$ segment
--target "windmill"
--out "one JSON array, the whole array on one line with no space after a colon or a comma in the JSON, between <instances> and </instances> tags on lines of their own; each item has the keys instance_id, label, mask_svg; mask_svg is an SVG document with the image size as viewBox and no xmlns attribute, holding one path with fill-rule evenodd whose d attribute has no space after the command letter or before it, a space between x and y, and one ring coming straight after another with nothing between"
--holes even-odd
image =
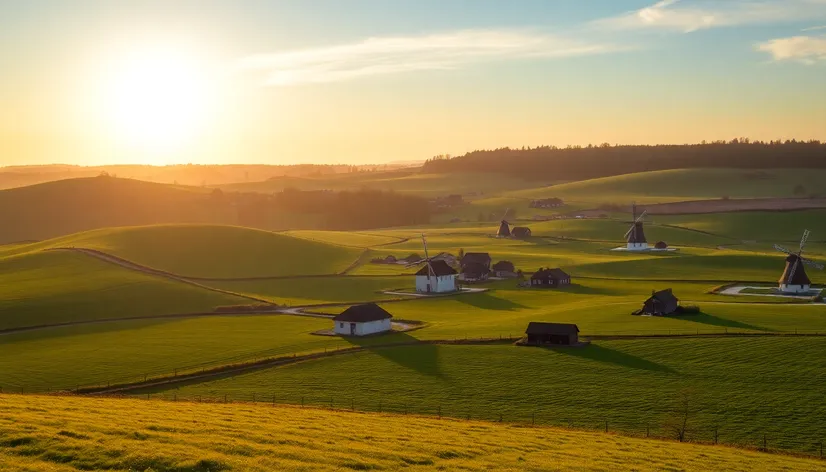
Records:
<instances>
[{"instance_id":1,"label":"windmill","mask_svg":"<svg viewBox=\"0 0 826 472\"><path fill-rule=\"evenodd\" d=\"M436 293L456 291L455 279L456 271L441 259L434 261L429 257L426 238L422 233L422 240L425 254L425 258L410 263L405 266L407 268L416 266L424 262L425 266L420 269L416 274L416 291L426 293L436 292Z\"/></svg>"},{"instance_id":2,"label":"windmill","mask_svg":"<svg viewBox=\"0 0 826 472\"><path fill-rule=\"evenodd\" d=\"M510 208L508 208L503 215L501 221L499 229L497 233L497 237L510 237L511 235L509 224L505 219L509 212L510 212Z\"/></svg>"},{"instance_id":3,"label":"windmill","mask_svg":"<svg viewBox=\"0 0 826 472\"><path fill-rule=\"evenodd\" d=\"M803 250L806 242L810 234L810 230L804 230L800 243L798 251L794 252L790 251L783 247L776 244L772 246L780 252L787 253L785 269L779 281L779 287L781 292L788 293L798 293L809 292L811 283L802 264L806 264L821 271L824 267L823 265L802 257Z\"/></svg>"},{"instance_id":4,"label":"windmill","mask_svg":"<svg viewBox=\"0 0 826 472\"><path fill-rule=\"evenodd\" d=\"M627 245L627 250L633 251L648 250L648 245L643 228L643 220L648 211L643 211L638 218L636 206L635 202L632 206L632 224L629 230L625 234Z\"/></svg>"}]
</instances>

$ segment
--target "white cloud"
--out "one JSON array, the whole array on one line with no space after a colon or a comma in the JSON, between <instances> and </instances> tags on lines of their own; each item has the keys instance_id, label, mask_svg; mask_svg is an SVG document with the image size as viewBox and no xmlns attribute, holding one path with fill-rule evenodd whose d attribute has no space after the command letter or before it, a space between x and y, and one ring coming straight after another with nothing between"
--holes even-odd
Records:
<instances>
[{"instance_id":1,"label":"white cloud","mask_svg":"<svg viewBox=\"0 0 826 472\"><path fill-rule=\"evenodd\" d=\"M756 50L768 53L772 56L774 60L781 61L789 60L802 62L808 64L813 64L819 61L826 61L826 37L796 36L795 37L781 38L771 40L757 45Z\"/></svg>"},{"instance_id":2,"label":"white cloud","mask_svg":"<svg viewBox=\"0 0 826 472\"><path fill-rule=\"evenodd\" d=\"M614 17L593 21L593 26L609 29L629 30L636 29L655 29L688 32L711 28L755 24L766 24L810 20L818 18L826 18L826 0L699 0L695 1L663 0L650 6Z\"/></svg>"},{"instance_id":3,"label":"white cloud","mask_svg":"<svg viewBox=\"0 0 826 472\"><path fill-rule=\"evenodd\" d=\"M822 25L824 26L817 26L805 28L800 31L806 32L810 31L821 30L826 29L826 25Z\"/></svg>"},{"instance_id":4,"label":"white cloud","mask_svg":"<svg viewBox=\"0 0 826 472\"><path fill-rule=\"evenodd\" d=\"M456 32L418 36L368 38L359 42L309 49L248 56L240 61L240 68L259 71L266 74L267 85L282 86L303 83L317 83L341 81L359 77L426 70L453 69L484 61L500 61L524 58L551 58L597 54L620 50L616 45L582 41L535 32L508 30L465 30Z\"/></svg>"}]
</instances>

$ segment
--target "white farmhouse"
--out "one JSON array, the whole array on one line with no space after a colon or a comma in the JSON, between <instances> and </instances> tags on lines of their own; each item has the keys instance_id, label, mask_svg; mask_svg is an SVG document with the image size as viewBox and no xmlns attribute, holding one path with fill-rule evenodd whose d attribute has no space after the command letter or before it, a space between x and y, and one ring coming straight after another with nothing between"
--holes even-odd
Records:
<instances>
[{"instance_id":1,"label":"white farmhouse","mask_svg":"<svg viewBox=\"0 0 826 472\"><path fill-rule=\"evenodd\" d=\"M374 303L351 306L340 314L333 318L335 334L351 336L362 336L390 331L392 315Z\"/></svg>"},{"instance_id":2,"label":"white farmhouse","mask_svg":"<svg viewBox=\"0 0 826 472\"><path fill-rule=\"evenodd\" d=\"M416 274L416 291L422 293L445 293L457 291L456 282L457 271L454 269L443 260L434 260L424 265Z\"/></svg>"}]
</instances>

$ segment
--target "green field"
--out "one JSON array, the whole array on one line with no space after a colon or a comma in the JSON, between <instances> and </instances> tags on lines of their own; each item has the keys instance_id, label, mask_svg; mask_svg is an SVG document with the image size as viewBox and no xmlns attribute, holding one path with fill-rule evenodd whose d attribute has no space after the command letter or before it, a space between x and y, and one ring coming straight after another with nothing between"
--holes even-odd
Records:
<instances>
[{"instance_id":1,"label":"green field","mask_svg":"<svg viewBox=\"0 0 826 472\"><path fill-rule=\"evenodd\" d=\"M474 421L461 421L411 416L367 414L309 408L274 407L266 405L178 403L140 400L4 395L0 397L0 468L5 470L40 471L112 470L195 471L239 470L251 471L430 470L462 470L470 472L494 470L540 471L552 466L565 470L605 470L630 469L642 471L673 470L699 471L716 470L744 471L765 470L811 471L822 469L821 461L721 447L644 439L544 427L518 427Z\"/></svg>"},{"instance_id":2,"label":"green field","mask_svg":"<svg viewBox=\"0 0 826 472\"><path fill-rule=\"evenodd\" d=\"M204 289L128 270L81 254L68 251L29 252L0 259L0 329L112 318L123 318L140 316L211 311L217 306L245 303L250 301L238 297L212 292Z\"/></svg>"},{"instance_id":3,"label":"green field","mask_svg":"<svg viewBox=\"0 0 826 472\"><path fill-rule=\"evenodd\" d=\"M509 346L422 346L372 349L368 354L345 355L297 364L175 389L175 393L183 397L228 395L235 399L251 399L252 393L297 404L303 396L306 402L320 404L333 398L341 406L356 405L361 409L385 411L435 413L440 407L442 415L497 420L500 414L509 421L530 421L533 414L542 423L598 428L608 420L609 427L638 434L649 426L659 435L668 435L667 426L681 415L675 411L686 394L691 402L689 438L708 441L717 427L722 442L755 446L765 433L776 447L812 452L818 441L826 435L826 411L820 406L826 391L826 338L742 338L597 341L585 348L538 349Z\"/></svg>"},{"instance_id":4,"label":"green field","mask_svg":"<svg viewBox=\"0 0 826 472\"><path fill-rule=\"evenodd\" d=\"M280 305L307 305L329 303L353 303L398 298L398 296L383 294L382 291L396 289L412 289L416 286L412 276L400 277L360 277L343 276L339 277L322 277L242 281L208 282L209 286L238 293L246 294L265 299Z\"/></svg>"}]
</instances>

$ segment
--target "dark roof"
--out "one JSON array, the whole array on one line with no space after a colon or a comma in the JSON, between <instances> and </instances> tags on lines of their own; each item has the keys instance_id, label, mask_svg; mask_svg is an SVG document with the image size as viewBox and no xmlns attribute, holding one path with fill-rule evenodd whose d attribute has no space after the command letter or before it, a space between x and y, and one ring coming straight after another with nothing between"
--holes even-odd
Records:
<instances>
[{"instance_id":1,"label":"dark roof","mask_svg":"<svg viewBox=\"0 0 826 472\"><path fill-rule=\"evenodd\" d=\"M786 259L786 265L783 273L778 283L792 285L810 285L811 282L804 269L804 265L800 261L798 254L789 254ZM791 273L793 264L797 266L792 275Z\"/></svg>"},{"instance_id":2,"label":"dark roof","mask_svg":"<svg viewBox=\"0 0 826 472\"><path fill-rule=\"evenodd\" d=\"M457 273L455 269L454 269L443 260L431 260L430 266L432 267L433 273L434 276L438 276L453 275ZM417 276L424 276L428 275L428 265L424 264L416 273Z\"/></svg>"},{"instance_id":3,"label":"dark roof","mask_svg":"<svg viewBox=\"0 0 826 472\"><path fill-rule=\"evenodd\" d=\"M527 227L514 227L511 231L512 236L515 236L520 237L529 235L531 232L529 228Z\"/></svg>"},{"instance_id":4,"label":"dark roof","mask_svg":"<svg viewBox=\"0 0 826 472\"><path fill-rule=\"evenodd\" d=\"M649 300L653 298L663 303L677 303L678 301L677 297L673 293L671 288L663 290L653 293Z\"/></svg>"},{"instance_id":5,"label":"dark roof","mask_svg":"<svg viewBox=\"0 0 826 472\"><path fill-rule=\"evenodd\" d=\"M532 275L531 279L555 279L553 280L569 279L571 276L559 268L541 268Z\"/></svg>"},{"instance_id":6,"label":"dark roof","mask_svg":"<svg viewBox=\"0 0 826 472\"><path fill-rule=\"evenodd\" d=\"M655 248L660 249L664 249L668 247L667 243L663 241L659 241L655 244Z\"/></svg>"},{"instance_id":7,"label":"dark roof","mask_svg":"<svg viewBox=\"0 0 826 472\"><path fill-rule=\"evenodd\" d=\"M468 253L465 253L461 260L461 265L463 266L470 263L477 263L489 266L491 262L491 258L489 253L481 253L472 252Z\"/></svg>"},{"instance_id":8,"label":"dark roof","mask_svg":"<svg viewBox=\"0 0 826 472\"><path fill-rule=\"evenodd\" d=\"M506 220L502 220L500 224L500 227L498 231L498 235L501 236L509 236L511 235L508 223Z\"/></svg>"},{"instance_id":9,"label":"dark roof","mask_svg":"<svg viewBox=\"0 0 826 472\"><path fill-rule=\"evenodd\" d=\"M530 322L525 332L527 334L540 334L563 335L573 335L578 334L579 330L576 324L564 323L534 322Z\"/></svg>"},{"instance_id":10,"label":"dark roof","mask_svg":"<svg viewBox=\"0 0 826 472\"><path fill-rule=\"evenodd\" d=\"M627 234L627 243L646 243L647 241L644 234L642 222L635 222L631 230Z\"/></svg>"},{"instance_id":11,"label":"dark roof","mask_svg":"<svg viewBox=\"0 0 826 472\"><path fill-rule=\"evenodd\" d=\"M481 276L485 275L489 273L489 269L488 265L480 263L474 262L462 265L462 273L466 275L477 276Z\"/></svg>"},{"instance_id":12,"label":"dark roof","mask_svg":"<svg viewBox=\"0 0 826 472\"><path fill-rule=\"evenodd\" d=\"M495 263L492 267L493 270L497 271L501 271L514 272L515 268L514 264L509 261L503 260Z\"/></svg>"},{"instance_id":13,"label":"dark roof","mask_svg":"<svg viewBox=\"0 0 826 472\"><path fill-rule=\"evenodd\" d=\"M374 303L365 304L352 306L348 308L340 314L333 318L334 321L349 322L369 322L392 318L392 315Z\"/></svg>"}]
</instances>

